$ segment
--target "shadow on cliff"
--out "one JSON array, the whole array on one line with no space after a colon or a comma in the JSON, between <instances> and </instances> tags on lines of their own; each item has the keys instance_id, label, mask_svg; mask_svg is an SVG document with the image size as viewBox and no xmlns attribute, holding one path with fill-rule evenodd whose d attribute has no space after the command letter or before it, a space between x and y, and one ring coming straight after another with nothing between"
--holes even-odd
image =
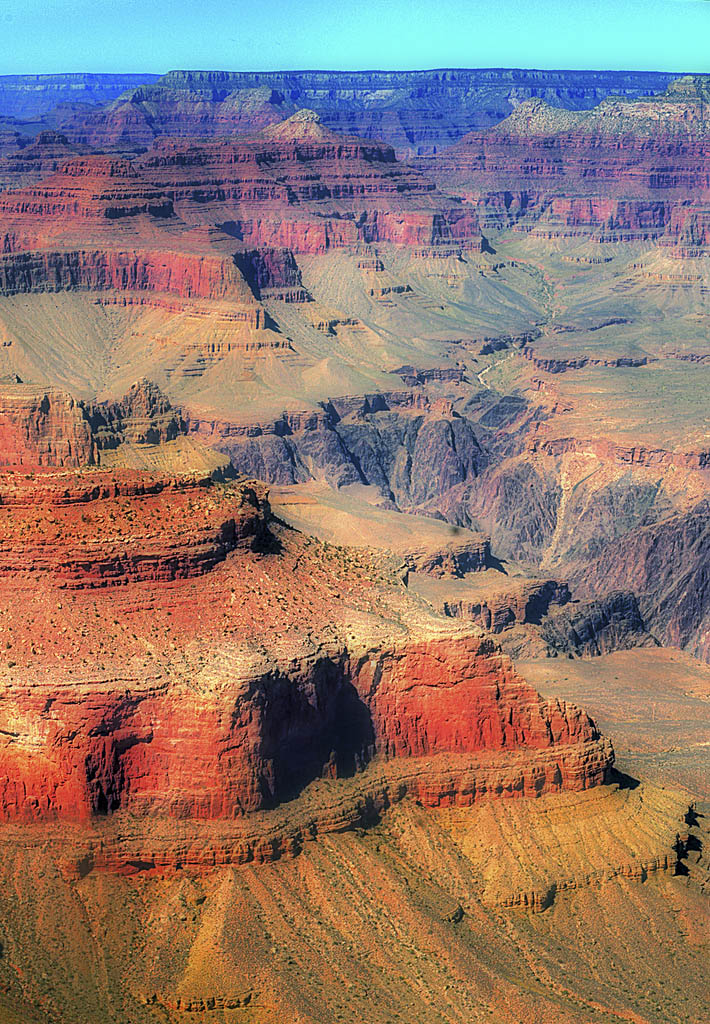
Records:
<instances>
[{"instance_id":1,"label":"shadow on cliff","mask_svg":"<svg viewBox=\"0 0 710 1024\"><path fill-rule=\"evenodd\" d=\"M271 729L265 722L267 739L262 750L271 768L271 781L261 788L266 806L296 798L303 789L318 778L349 778L363 769L375 753L375 732L370 711L347 676L342 664L325 659L316 664L306 685L294 686L292 680L275 680L267 699Z\"/></svg>"},{"instance_id":2,"label":"shadow on cliff","mask_svg":"<svg viewBox=\"0 0 710 1024\"><path fill-rule=\"evenodd\" d=\"M278 555L282 553L283 549L282 541L271 531L268 525L259 537L254 549L262 554L271 554ZM276 522L280 524L281 521L272 519L270 522Z\"/></svg>"},{"instance_id":3,"label":"shadow on cliff","mask_svg":"<svg viewBox=\"0 0 710 1024\"><path fill-rule=\"evenodd\" d=\"M626 790L634 790L640 785L640 781L632 776L615 767L610 770L608 779L609 783L618 785L619 789Z\"/></svg>"},{"instance_id":4,"label":"shadow on cliff","mask_svg":"<svg viewBox=\"0 0 710 1024\"><path fill-rule=\"evenodd\" d=\"M691 827L699 826L701 818L705 816L699 812L698 812L694 804L690 804L684 816L684 823Z\"/></svg>"}]
</instances>

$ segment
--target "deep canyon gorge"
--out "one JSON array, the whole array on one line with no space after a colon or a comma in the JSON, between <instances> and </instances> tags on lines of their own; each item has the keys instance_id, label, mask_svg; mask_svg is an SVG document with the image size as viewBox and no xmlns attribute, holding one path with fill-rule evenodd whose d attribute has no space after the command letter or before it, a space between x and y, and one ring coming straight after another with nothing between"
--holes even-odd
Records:
<instances>
[{"instance_id":1,"label":"deep canyon gorge","mask_svg":"<svg viewBox=\"0 0 710 1024\"><path fill-rule=\"evenodd\" d=\"M280 1024L490 1022L497 1024L707 1021L710 859L710 76L645 73L447 70L434 72L174 72L161 76L0 76L0 1021L10 1024Z\"/></svg>"}]
</instances>

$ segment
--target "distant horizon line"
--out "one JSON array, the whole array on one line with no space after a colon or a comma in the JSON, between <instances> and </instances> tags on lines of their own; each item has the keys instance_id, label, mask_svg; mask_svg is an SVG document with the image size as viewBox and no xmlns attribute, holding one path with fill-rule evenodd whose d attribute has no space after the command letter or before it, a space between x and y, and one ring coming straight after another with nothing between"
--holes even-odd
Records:
<instances>
[{"instance_id":1,"label":"distant horizon line","mask_svg":"<svg viewBox=\"0 0 710 1024\"><path fill-rule=\"evenodd\" d=\"M50 78L60 76L84 76L105 77L122 75L138 77L148 75L158 78L175 73L240 75L271 75L318 74L337 75L384 74L419 75L452 72L508 72L586 74L646 74L662 76L710 76L710 71L688 70L659 70L655 68L622 68L578 67L574 68L548 67L496 66L459 67L449 66L401 69L383 67L350 69L313 68L243 69L174 67L162 72L152 70L136 71L101 71L77 70L69 71L13 72L0 74L0 79L31 77L36 78Z\"/></svg>"}]
</instances>

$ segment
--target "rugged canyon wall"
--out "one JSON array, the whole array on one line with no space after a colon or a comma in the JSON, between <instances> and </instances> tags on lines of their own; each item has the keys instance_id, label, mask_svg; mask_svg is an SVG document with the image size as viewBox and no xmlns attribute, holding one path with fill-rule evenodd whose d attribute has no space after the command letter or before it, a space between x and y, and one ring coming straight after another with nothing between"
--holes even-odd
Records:
<instances>
[{"instance_id":1,"label":"rugged canyon wall","mask_svg":"<svg viewBox=\"0 0 710 1024\"><path fill-rule=\"evenodd\" d=\"M37 419L29 406L25 420L36 427L26 444L38 448L31 474L22 461L6 468L0 484L0 589L7 594L0 758L0 813L5 820L83 819L119 811L149 817L229 819L272 808L296 797L315 780L361 776L358 798L337 827L362 819L362 798L376 809L410 794L428 805L583 789L604 783L613 762L613 750L586 714L569 704L545 701L526 684L491 640L418 613L410 626L393 629L382 612L408 600L398 576L377 575L373 561L338 548L332 555L272 522L264 486L216 473L163 476L127 469L41 467L42 456L64 436L65 420ZM143 382L118 403L90 408L73 405L88 433L115 444L169 448L181 423L155 390ZM283 585L291 574L284 548L312 581L307 595ZM108 646L97 638L110 620L119 631ZM35 595L39 603L28 618L22 609ZM372 593L379 593L380 611L373 617ZM331 567L321 586L324 558ZM326 831L332 808L321 814Z\"/></svg>"},{"instance_id":2,"label":"rugged canyon wall","mask_svg":"<svg viewBox=\"0 0 710 1024\"><path fill-rule=\"evenodd\" d=\"M387 140L404 156L436 151L452 143L474 127L491 125L507 116L519 102L536 95L557 106L574 109L592 107L607 95L639 96L662 91L673 76L650 73L577 72L492 69L418 71L414 72L321 72L253 73L173 71L152 83L133 89L99 112L54 115L71 136L98 145L147 145L158 135L212 135L246 131L283 118L302 106L316 110L328 126L339 132Z\"/></svg>"},{"instance_id":3,"label":"rugged canyon wall","mask_svg":"<svg viewBox=\"0 0 710 1024\"><path fill-rule=\"evenodd\" d=\"M685 82L660 99L630 100L661 80L635 76L441 72L400 76L283 76L269 86L259 77L180 73L132 91L106 110L55 112L68 126L23 145L18 132L0 163L0 863L0 1017L157 1020L227 1014L275 1022L363 1015L490 1018L642 1016L660 1024L696 999L706 858L688 800L666 784L702 779L705 681L707 657L707 367L707 162L703 82ZM449 145L486 93L486 120L515 107L510 119L412 167L397 155ZM614 771L613 745L569 694L582 693L613 733L624 775ZM577 957L573 987L558 957L560 936ZM612 85L628 96L579 111ZM392 997L394 947L402 993ZM677 986L656 984L657 961Z\"/></svg>"},{"instance_id":4,"label":"rugged canyon wall","mask_svg":"<svg viewBox=\"0 0 710 1024\"><path fill-rule=\"evenodd\" d=\"M120 96L125 91L156 80L159 76L151 74L112 74L67 73L50 75L0 75L0 112L2 116L20 119L35 120L50 112L59 104L86 104L99 105L111 102Z\"/></svg>"},{"instance_id":5,"label":"rugged canyon wall","mask_svg":"<svg viewBox=\"0 0 710 1024\"><path fill-rule=\"evenodd\" d=\"M595 237L600 242L650 241L669 233L669 243L679 245L686 224L690 251L693 237L702 238L702 204L707 202L710 179L708 167L707 84L703 76L689 76L671 84L662 97L627 102L609 98L590 111L556 110L541 99L526 100L504 121L489 130L470 133L446 153L419 163L442 184L459 190L483 208L490 224L506 225L528 217L526 229L541 238Z\"/></svg>"},{"instance_id":6,"label":"rugged canyon wall","mask_svg":"<svg viewBox=\"0 0 710 1024\"><path fill-rule=\"evenodd\" d=\"M435 516L490 536L492 555L584 574L584 566L617 540L615 509L622 505L627 529L652 527L677 506L669 492L647 502L648 486L634 479L570 497L563 485L568 463L592 455L607 473L622 465L663 478L668 468L704 473L708 456L702 447L637 444L558 429L559 417L571 412L548 379L585 371L653 368L657 354L555 353L552 346L572 343L579 326L556 311L554 292L531 262L498 256L481 232L479 216L497 233L505 219L523 239L572 244L655 246L678 262L701 259L705 239L702 200L707 183L703 80L693 77L651 100L606 100L592 111L555 110L537 99L523 101L505 123L473 136L416 169L397 160L392 146L335 132L307 109L237 139L162 139L133 161L116 156L74 156L41 182L1 193L3 245L0 279L5 298L85 291L109 306L164 309L166 318L186 314L178 329L189 339L190 354L171 355L172 326L153 328L145 343L160 351L160 384L171 392L205 376L207 397L219 393L222 381L249 380L261 352L274 354L273 376L302 363L305 331L318 332L318 359L304 375L337 374L353 361L348 345L389 347L399 312L416 346L443 339L439 364L421 367L391 360L376 367L402 380L402 390L377 390L303 402L291 396L283 414L214 410L197 396L173 416L167 403L162 427L151 427L152 406L136 413L143 426L125 428L118 403L79 414L93 432L87 462L132 436L164 441L185 435L222 450L238 472L284 486L312 480L373 487L393 509ZM443 313L465 318L488 300L514 305L512 279L525 266L527 299L539 284L540 305L526 307L527 329L454 338L432 323ZM312 269L318 260L343 252L369 287L356 315L321 304ZM525 398L501 395L484 409L470 396L499 352L528 362ZM586 595L601 601L603 588L638 592L642 618L660 637L701 644L697 615L686 631L664 626L661 605L625 578L604 570L605 582ZM592 326L598 338L633 327L635 312L600 314ZM76 440L68 453L45 452L42 465L81 464L86 454ZM454 294L427 292L428 282L442 280ZM80 142L45 138L48 150ZM452 345L463 355L453 367Z\"/></svg>"},{"instance_id":7,"label":"rugged canyon wall","mask_svg":"<svg viewBox=\"0 0 710 1024\"><path fill-rule=\"evenodd\" d=\"M386 647L366 654L355 651L257 670L246 665L223 680L221 694L193 694L162 683L126 693L116 682L85 682L77 693L7 680L4 688L5 722L15 739L3 749L0 797L4 820L75 819L122 809L133 814L199 818L232 818L294 798L313 778L363 771L370 761L394 760L395 778L404 792L430 806L453 801L462 806L487 796L535 796L562 789L575 791L604 783L612 762L611 748L579 708L543 701L515 673L491 644L472 637ZM410 758L413 771L406 780L397 774Z\"/></svg>"}]
</instances>

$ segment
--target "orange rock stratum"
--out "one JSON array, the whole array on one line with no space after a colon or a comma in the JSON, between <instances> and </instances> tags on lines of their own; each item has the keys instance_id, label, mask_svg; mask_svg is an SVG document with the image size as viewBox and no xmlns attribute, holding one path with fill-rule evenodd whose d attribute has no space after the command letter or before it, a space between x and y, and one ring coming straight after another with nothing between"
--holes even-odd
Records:
<instances>
[{"instance_id":1,"label":"orange rock stratum","mask_svg":"<svg viewBox=\"0 0 710 1024\"><path fill-rule=\"evenodd\" d=\"M377 572L368 556L324 546L270 522L266 493L258 484L213 477L156 478L137 471L36 471L31 476L18 470L4 475L1 490L0 586L5 593L0 629L7 659L2 667L0 814L4 820L77 819L114 812L183 818L233 818L289 800L316 778L361 774L361 794L379 808L409 793L426 805L469 804L484 796L518 796L584 789L604 782L613 760L611 746L579 708L540 699L489 639L439 624L412 606L392 569ZM297 571L309 584L296 590L289 582ZM373 764L385 766L367 791ZM340 823L341 827L362 817L355 808Z\"/></svg>"}]
</instances>

